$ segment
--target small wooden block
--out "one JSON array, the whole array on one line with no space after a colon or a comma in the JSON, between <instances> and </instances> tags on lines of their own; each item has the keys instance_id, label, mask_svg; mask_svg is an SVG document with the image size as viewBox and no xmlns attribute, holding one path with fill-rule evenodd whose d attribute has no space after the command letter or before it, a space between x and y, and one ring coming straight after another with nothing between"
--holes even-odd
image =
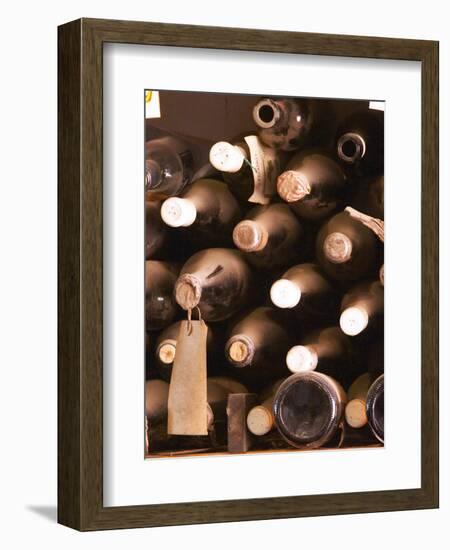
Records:
<instances>
[{"instance_id":1,"label":"small wooden block","mask_svg":"<svg viewBox=\"0 0 450 550\"><path fill-rule=\"evenodd\" d=\"M228 428L228 451L231 453L246 453L251 447L253 437L247 427L247 416L249 411L259 402L256 394L248 393L235 393L228 396L227 410Z\"/></svg>"}]
</instances>

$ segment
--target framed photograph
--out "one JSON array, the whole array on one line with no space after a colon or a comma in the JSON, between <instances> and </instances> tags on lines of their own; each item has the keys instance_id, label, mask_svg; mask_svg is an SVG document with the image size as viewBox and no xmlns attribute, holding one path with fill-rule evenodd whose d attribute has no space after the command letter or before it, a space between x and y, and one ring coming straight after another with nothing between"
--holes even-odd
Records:
<instances>
[{"instance_id":1,"label":"framed photograph","mask_svg":"<svg viewBox=\"0 0 450 550\"><path fill-rule=\"evenodd\" d=\"M58 521L79 531L431 508L438 507L438 42L89 19L81 19L58 27L58 202L59 312L58 345Z\"/></svg>"}]
</instances>

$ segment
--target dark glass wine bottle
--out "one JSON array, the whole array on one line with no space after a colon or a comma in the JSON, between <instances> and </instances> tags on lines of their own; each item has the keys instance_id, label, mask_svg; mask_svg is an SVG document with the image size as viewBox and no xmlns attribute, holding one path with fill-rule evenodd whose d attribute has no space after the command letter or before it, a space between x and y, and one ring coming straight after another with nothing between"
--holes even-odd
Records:
<instances>
[{"instance_id":1,"label":"dark glass wine bottle","mask_svg":"<svg viewBox=\"0 0 450 550\"><path fill-rule=\"evenodd\" d=\"M292 309L306 318L328 319L332 320L335 316L336 309L339 303L339 296L330 282L325 278L317 264L307 263L296 265L287 270L282 277L274 282L270 291L270 297L274 305L283 309Z\"/></svg>"},{"instance_id":2,"label":"dark glass wine bottle","mask_svg":"<svg viewBox=\"0 0 450 550\"><path fill-rule=\"evenodd\" d=\"M365 175L379 175L383 173L384 165L384 112L376 109L366 109L354 113L344 120L337 131L336 142L336 148L338 157L351 173L358 176Z\"/></svg>"},{"instance_id":3,"label":"dark glass wine bottle","mask_svg":"<svg viewBox=\"0 0 450 550\"><path fill-rule=\"evenodd\" d=\"M303 230L301 225L287 205L281 204L274 204L266 206L259 206L251 210L243 221L237 224L233 232L233 242L241 250L246 253L246 257L253 265L267 269L278 268L294 263L299 260L305 247L302 241Z\"/></svg>"},{"instance_id":4,"label":"dark glass wine bottle","mask_svg":"<svg viewBox=\"0 0 450 550\"><path fill-rule=\"evenodd\" d=\"M313 114L310 102L308 100L299 98L281 98L277 99L265 98L259 101L255 106L253 110L253 117L255 122L259 128L259 136L261 140L269 146L278 149L289 151L295 150L304 145L310 133L313 122Z\"/></svg>"},{"instance_id":5,"label":"dark glass wine bottle","mask_svg":"<svg viewBox=\"0 0 450 550\"><path fill-rule=\"evenodd\" d=\"M316 258L326 274L332 278L344 282L355 281L373 274L380 264L380 258L382 251L382 244L374 232L353 216L347 211L343 211L329 219L321 228L318 234L316 242Z\"/></svg>"},{"instance_id":6,"label":"dark glass wine bottle","mask_svg":"<svg viewBox=\"0 0 450 550\"><path fill-rule=\"evenodd\" d=\"M370 327L371 330L375 329L379 324L384 311L384 288L378 280L360 283L347 292L343 298L341 305L340 326L343 332L350 336L355 336L361 333Z\"/></svg>"},{"instance_id":7,"label":"dark glass wine bottle","mask_svg":"<svg viewBox=\"0 0 450 550\"><path fill-rule=\"evenodd\" d=\"M207 322L221 321L230 317L247 304L252 299L252 274L240 251L222 248L212 248L199 251L190 258L183 266L175 286L175 296L178 303L183 309L187 310L199 307L203 319Z\"/></svg>"},{"instance_id":8,"label":"dark glass wine bottle","mask_svg":"<svg viewBox=\"0 0 450 550\"><path fill-rule=\"evenodd\" d=\"M242 216L239 205L225 183L211 179L198 180L188 187L182 197L172 197L163 202L161 209L161 217L166 224L172 227L187 227L190 235L203 243L227 244L232 242L231 237L233 229Z\"/></svg>"},{"instance_id":9,"label":"dark glass wine bottle","mask_svg":"<svg viewBox=\"0 0 450 550\"><path fill-rule=\"evenodd\" d=\"M296 154L288 163L284 172L278 177L277 186L278 194L292 209L299 217L311 220L321 220L329 216L342 206L348 191L348 187L344 173L338 163L326 153L315 151L303 151Z\"/></svg>"},{"instance_id":10,"label":"dark glass wine bottle","mask_svg":"<svg viewBox=\"0 0 450 550\"><path fill-rule=\"evenodd\" d=\"M158 259L161 254L162 249L167 245L169 236L168 232L168 228L162 220L160 213L161 203L160 201L146 201L145 206L145 255L147 260L154 259Z\"/></svg>"},{"instance_id":11,"label":"dark glass wine bottle","mask_svg":"<svg viewBox=\"0 0 450 550\"><path fill-rule=\"evenodd\" d=\"M230 336L225 345L225 355L230 364L237 369L237 375L246 381L264 382L288 374L284 359L292 341L292 337L287 326L279 312L269 307L258 307L239 320L231 329Z\"/></svg>"},{"instance_id":12,"label":"dark glass wine bottle","mask_svg":"<svg viewBox=\"0 0 450 550\"><path fill-rule=\"evenodd\" d=\"M178 270L176 265L168 262L148 260L145 265L145 298L146 320L146 327L149 331L162 329L172 323L177 314L178 310L173 294L174 286L177 279Z\"/></svg>"},{"instance_id":13,"label":"dark glass wine bottle","mask_svg":"<svg viewBox=\"0 0 450 550\"><path fill-rule=\"evenodd\" d=\"M384 375L380 375L371 385L367 394L366 403L366 412L369 425L373 433L380 442L384 443Z\"/></svg>"},{"instance_id":14,"label":"dark glass wine bottle","mask_svg":"<svg viewBox=\"0 0 450 550\"><path fill-rule=\"evenodd\" d=\"M311 449L320 447L331 441L336 434L343 421L346 401L346 395L341 385L331 377L315 371L292 374L281 384L276 393L273 404L273 410L277 427L283 438L290 444L298 448L306 448Z\"/></svg>"}]
</instances>

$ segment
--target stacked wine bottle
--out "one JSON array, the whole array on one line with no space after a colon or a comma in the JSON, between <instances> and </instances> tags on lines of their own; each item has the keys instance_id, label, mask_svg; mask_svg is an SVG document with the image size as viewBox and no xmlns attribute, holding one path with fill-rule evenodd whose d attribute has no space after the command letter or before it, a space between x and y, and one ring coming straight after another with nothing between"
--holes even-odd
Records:
<instances>
[{"instance_id":1,"label":"stacked wine bottle","mask_svg":"<svg viewBox=\"0 0 450 550\"><path fill-rule=\"evenodd\" d=\"M253 112L254 127L237 137L213 143L158 129L147 122L145 180L146 213L145 280L146 320L146 436L148 456L214 452L235 452L381 445L384 440L384 296L384 111L369 108L369 102L342 102L330 100L272 97L255 100ZM206 323L206 407L207 433L184 435L170 433L167 419L170 414L169 395L175 383L172 376L181 326L189 317Z\"/></svg>"}]
</instances>

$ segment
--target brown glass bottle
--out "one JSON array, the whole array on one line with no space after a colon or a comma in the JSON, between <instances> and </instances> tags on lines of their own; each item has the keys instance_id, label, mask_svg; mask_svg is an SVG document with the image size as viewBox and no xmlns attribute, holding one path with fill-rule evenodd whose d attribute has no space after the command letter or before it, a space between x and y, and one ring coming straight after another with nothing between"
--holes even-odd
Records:
<instances>
[{"instance_id":1,"label":"brown glass bottle","mask_svg":"<svg viewBox=\"0 0 450 550\"><path fill-rule=\"evenodd\" d=\"M252 297L252 277L250 269L246 263L241 252L233 249L217 248L211 248L196 252L183 266L175 286L175 293L176 301L185 311L199 306L203 319L207 322L221 321L230 317L249 302Z\"/></svg>"},{"instance_id":2,"label":"brown glass bottle","mask_svg":"<svg viewBox=\"0 0 450 550\"><path fill-rule=\"evenodd\" d=\"M287 374L287 369L284 360L286 354L292 342L292 338L287 327L279 312L269 307L258 307L241 319L231 328L229 338L225 345L225 354L228 361L237 371L236 375L246 381L264 382Z\"/></svg>"},{"instance_id":3,"label":"brown glass bottle","mask_svg":"<svg viewBox=\"0 0 450 550\"><path fill-rule=\"evenodd\" d=\"M147 260L153 259L157 259L161 256L161 251L168 242L169 234L168 227L163 221L160 214L161 202L159 201L146 201L145 206L145 256Z\"/></svg>"},{"instance_id":4,"label":"brown glass bottle","mask_svg":"<svg viewBox=\"0 0 450 550\"><path fill-rule=\"evenodd\" d=\"M354 368L355 358L351 343L349 337L342 332L338 326L332 326L313 331L302 339L300 345L296 345L289 350L286 357L286 363L290 371L294 373L301 372L306 372L314 370L330 375L338 377L341 382L351 376L351 372Z\"/></svg>"},{"instance_id":5,"label":"brown glass bottle","mask_svg":"<svg viewBox=\"0 0 450 550\"><path fill-rule=\"evenodd\" d=\"M166 224L172 227L184 227L189 229L189 235L204 244L214 242L215 244L231 242L231 235L234 227L242 217L239 205L225 183L217 180L209 179L202 179L195 182L187 188L182 197L172 197L163 202L161 209L161 217Z\"/></svg>"},{"instance_id":6,"label":"brown glass bottle","mask_svg":"<svg viewBox=\"0 0 450 550\"><path fill-rule=\"evenodd\" d=\"M160 376L163 380L170 381L173 364L175 357L181 321L177 321L166 328L159 334L156 341L154 354L158 371ZM208 327L207 338L207 363L208 375L215 373L223 363L223 339L220 331L212 327Z\"/></svg>"},{"instance_id":7,"label":"brown glass bottle","mask_svg":"<svg viewBox=\"0 0 450 550\"><path fill-rule=\"evenodd\" d=\"M176 265L172 263L152 260L148 260L145 264L145 297L146 319L146 327L148 331L159 330L167 326L172 322L179 311L173 295L174 286L177 279L178 269Z\"/></svg>"},{"instance_id":8,"label":"brown glass bottle","mask_svg":"<svg viewBox=\"0 0 450 550\"><path fill-rule=\"evenodd\" d=\"M253 110L253 117L255 122L259 128L259 136L261 140L269 146L278 149L289 151L297 149L305 144L310 133L313 123L313 114L311 102L306 99L298 98L280 98L276 99L268 98L262 98L255 106Z\"/></svg>"},{"instance_id":9,"label":"brown glass bottle","mask_svg":"<svg viewBox=\"0 0 450 550\"><path fill-rule=\"evenodd\" d=\"M379 280L360 283L354 287L344 295L341 305L340 326L343 332L350 336L355 336L368 329L372 331L378 326L382 317L384 310L384 289Z\"/></svg>"},{"instance_id":10,"label":"brown glass bottle","mask_svg":"<svg viewBox=\"0 0 450 550\"><path fill-rule=\"evenodd\" d=\"M384 165L384 112L376 109L366 109L354 113L344 120L338 129L336 136L336 146L337 154L339 158L348 171L357 176L366 175L378 175L383 173Z\"/></svg>"},{"instance_id":11,"label":"brown glass bottle","mask_svg":"<svg viewBox=\"0 0 450 550\"><path fill-rule=\"evenodd\" d=\"M346 401L346 395L341 385L331 377L314 371L291 375L281 384L276 393L273 404L273 409L276 425L283 438L290 444L298 448L318 448L331 441L335 436L342 424Z\"/></svg>"},{"instance_id":12,"label":"brown glass bottle","mask_svg":"<svg viewBox=\"0 0 450 550\"><path fill-rule=\"evenodd\" d=\"M369 425L373 433L378 440L383 443L384 441L384 375L380 375L371 385L367 394L366 403L366 412Z\"/></svg>"},{"instance_id":13,"label":"brown glass bottle","mask_svg":"<svg viewBox=\"0 0 450 550\"><path fill-rule=\"evenodd\" d=\"M338 163L325 153L314 151L298 152L288 163L284 172L278 177L277 184L278 194L292 209L299 217L311 220L321 220L330 215L343 205L348 189L345 175Z\"/></svg>"},{"instance_id":14,"label":"brown glass bottle","mask_svg":"<svg viewBox=\"0 0 450 550\"><path fill-rule=\"evenodd\" d=\"M282 277L273 283L270 292L270 296L273 304L278 307L284 309L293 309L302 316L323 319L334 318L339 301L339 297L331 283L325 278L320 269L316 264L308 263L302 263L294 266L287 270Z\"/></svg>"},{"instance_id":15,"label":"brown glass bottle","mask_svg":"<svg viewBox=\"0 0 450 550\"><path fill-rule=\"evenodd\" d=\"M318 234L316 242L316 256L319 263L327 275L334 279L345 282L351 282L371 275L379 267L382 248L382 244L374 232L357 219L351 216L349 212L343 211L329 219L321 228Z\"/></svg>"},{"instance_id":16,"label":"brown glass bottle","mask_svg":"<svg viewBox=\"0 0 450 550\"><path fill-rule=\"evenodd\" d=\"M243 221L237 224L233 232L233 240L235 245L245 253L249 262L258 267L269 269L286 266L299 260L302 254L302 240L303 230L300 223L286 204L273 204L266 206L259 206L251 210Z\"/></svg>"},{"instance_id":17,"label":"brown glass bottle","mask_svg":"<svg viewBox=\"0 0 450 550\"><path fill-rule=\"evenodd\" d=\"M354 198L350 201L352 206L365 214L379 219L384 220L384 178L382 175L374 178L362 178L358 179L354 196Z\"/></svg>"}]
</instances>

